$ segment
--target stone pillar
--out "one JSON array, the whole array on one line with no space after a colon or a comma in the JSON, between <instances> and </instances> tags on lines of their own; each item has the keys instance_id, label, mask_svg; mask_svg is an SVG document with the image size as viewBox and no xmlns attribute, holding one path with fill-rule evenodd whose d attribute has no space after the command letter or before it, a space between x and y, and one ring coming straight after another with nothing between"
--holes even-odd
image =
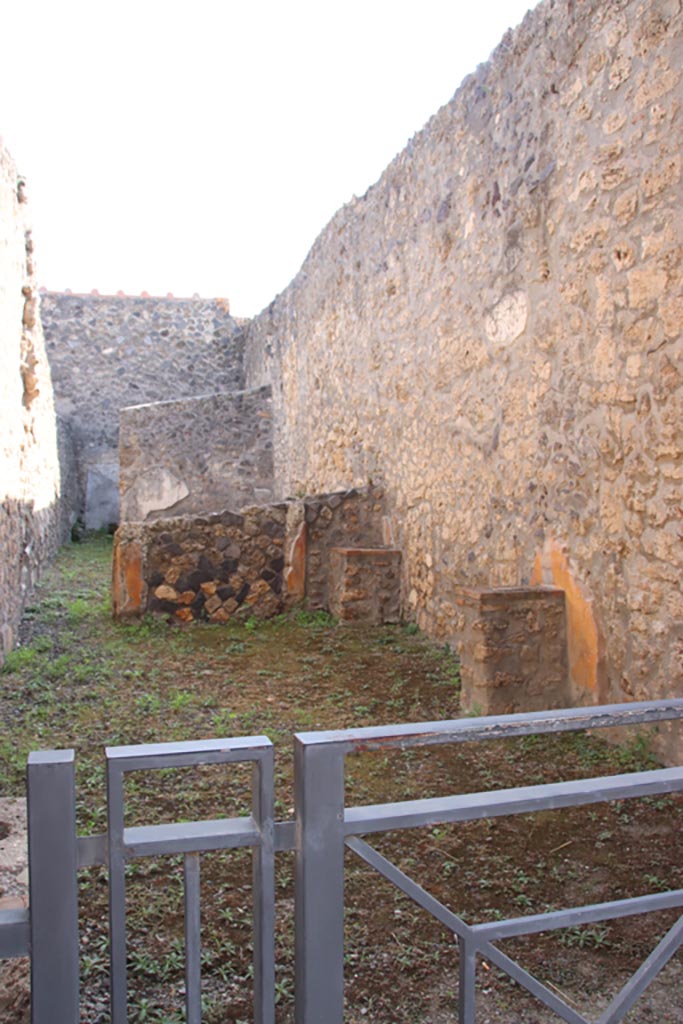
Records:
<instances>
[{"instance_id":1,"label":"stone pillar","mask_svg":"<svg viewBox=\"0 0 683 1024\"><path fill-rule=\"evenodd\" d=\"M461 610L461 630L457 642L461 663L462 687L461 706L463 712L493 715L558 708L570 705L564 590L551 587L511 587L507 588L458 588L454 599Z\"/></svg>"},{"instance_id":2,"label":"stone pillar","mask_svg":"<svg viewBox=\"0 0 683 1024\"><path fill-rule=\"evenodd\" d=\"M400 618L400 577L401 553L399 549L381 548L360 548L336 547L330 551L330 595L329 604L331 613L342 622L358 622L375 625L398 622Z\"/></svg>"}]
</instances>

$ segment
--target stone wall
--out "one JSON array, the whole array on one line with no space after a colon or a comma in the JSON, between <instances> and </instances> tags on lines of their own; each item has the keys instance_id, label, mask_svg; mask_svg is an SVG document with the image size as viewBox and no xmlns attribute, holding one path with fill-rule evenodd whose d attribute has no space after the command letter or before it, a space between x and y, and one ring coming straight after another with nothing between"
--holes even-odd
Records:
<instances>
[{"instance_id":1,"label":"stone wall","mask_svg":"<svg viewBox=\"0 0 683 1024\"><path fill-rule=\"evenodd\" d=\"M454 596L456 585L491 587L545 583L565 590L572 700L589 702L683 694L683 621L681 517L683 390L683 192L681 188L683 17L679 0L544 0L412 140L369 191L339 211L316 241L300 274L248 328L247 384L274 384L276 476L283 493L324 491L382 479L396 546L402 548L406 613L437 638L454 639L462 623Z\"/></svg>"},{"instance_id":2,"label":"stone wall","mask_svg":"<svg viewBox=\"0 0 683 1024\"><path fill-rule=\"evenodd\" d=\"M227 299L182 299L173 297L76 295L69 293L43 292L41 305L46 342L52 372L57 413L70 423L79 461L79 500L88 526L96 528L118 521L118 431L120 410L124 407L243 388L243 338L241 325L230 316Z\"/></svg>"},{"instance_id":3,"label":"stone wall","mask_svg":"<svg viewBox=\"0 0 683 1024\"><path fill-rule=\"evenodd\" d=\"M14 642L21 613L40 572L69 527L69 505L60 501L60 464L57 449L57 429L50 376L43 339L34 275L33 246L26 213L26 189L10 156L0 144L0 663ZM68 444L64 446L63 471L68 475L70 467Z\"/></svg>"},{"instance_id":4,"label":"stone wall","mask_svg":"<svg viewBox=\"0 0 683 1024\"><path fill-rule=\"evenodd\" d=\"M132 407L121 410L119 445L120 496L120 522L240 509L248 505L272 501L273 470L271 388L263 388Z\"/></svg>"},{"instance_id":5,"label":"stone wall","mask_svg":"<svg viewBox=\"0 0 683 1024\"><path fill-rule=\"evenodd\" d=\"M241 514L226 512L205 517L185 517L148 523L127 523L120 527L115 536L113 579L113 610L116 617L137 616L149 611L164 613L182 622L200 619L222 624L236 615L245 614L267 617L277 614L283 607L283 583L286 506L276 504L245 509Z\"/></svg>"},{"instance_id":6,"label":"stone wall","mask_svg":"<svg viewBox=\"0 0 683 1024\"><path fill-rule=\"evenodd\" d=\"M113 607L115 617L137 616L150 612L164 613L187 623L198 618L220 623L245 613L267 618L304 601L309 609L330 609L333 586L335 546L371 546L380 560L386 549L378 548L382 532L382 489L374 487L262 505L201 516L191 515L122 523L114 536ZM382 584L384 599L373 604L374 613L383 621L396 621L399 607L397 574L390 568ZM383 575L378 562L362 585L369 587ZM396 567L398 552L388 552ZM366 559L373 554L366 550Z\"/></svg>"}]
</instances>

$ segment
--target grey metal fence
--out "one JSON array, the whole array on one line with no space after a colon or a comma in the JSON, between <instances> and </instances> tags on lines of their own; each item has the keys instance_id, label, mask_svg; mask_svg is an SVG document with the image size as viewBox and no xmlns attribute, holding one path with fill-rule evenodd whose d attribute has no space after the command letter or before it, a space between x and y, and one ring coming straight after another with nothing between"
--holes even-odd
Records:
<instances>
[{"instance_id":1,"label":"grey metal fence","mask_svg":"<svg viewBox=\"0 0 683 1024\"><path fill-rule=\"evenodd\" d=\"M30 754L27 773L30 892L29 911L0 911L0 957L31 956L32 1024L77 1024L79 1017L78 912L77 869L106 864L109 876L112 1024L127 1024L125 866L132 859L163 854L184 855L186 994L187 1024L201 1022L200 959L200 853L247 846L253 850L254 1014L255 1024L273 1024L275 997L274 930L274 856L278 850L295 850L295 887L296 1024L342 1024L344 1012L344 851L345 845L448 928L457 939L460 951L459 1024L475 1024L477 959L485 956L569 1024L589 1024L585 1018L496 947L497 940L682 906L682 890L480 924L467 924L359 837L373 833L683 791L683 768L670 768L576 781L347 808L344 797L345 758L365 751L491 740L548 733L654 723L683 718L683 699L420 724L301 734L294 736L295 821L276 822L273 815L274 753L271 742L263 736L107 748L108 830L105 836L76 837L74 751L46 751ZM252 763L252 803L250 815L208 821L126 828L124 817L124 778L128 772L239 762ZM617 1024L683 942L682 916L599 1018L599 1024Z\"/></svg>"}]
</instances>

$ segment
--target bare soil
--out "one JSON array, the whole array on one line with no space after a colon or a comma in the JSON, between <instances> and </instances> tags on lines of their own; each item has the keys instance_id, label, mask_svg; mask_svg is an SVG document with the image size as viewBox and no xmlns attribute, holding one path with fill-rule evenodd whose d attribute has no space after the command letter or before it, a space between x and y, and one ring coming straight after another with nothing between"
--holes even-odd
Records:
<instances>
[{"instance_id":1,"label":"bare soil","mask_svg":"<svg viewBox=\"0 0 683 1024\"><path fill-rule=\"evenodd\" d=\"M226 626L175 626L158 619L119 625L111 620L108 604L110 539L98 536L64 549L43 582L22 626L22 644L0 672L0 795L22 796L26 756L31 749L73 746L77 752L78 823L81 835L105 831L104 745L266 733L276 745L277 817L283 821L292 815L292 734L296 731L435 720L458 717L459 671L454 655L408 627L342 628L323 614L303 612L261 624L253 619ZM372 845L468 922L486 921L683 887L681 845L682 799L666 796L375 836ZM349 1024L441 1024L457 1017L458 949L451 934L347 850L345 975ZM572 735L358 756L347 760L347 804L361 804L611 774L654 766L646 735L626 736L623 746L607 746L598 736ZM590 1019L595 1019L678 917L671 911L507 941L500 947ZM183 1020L182 887L178 858L135 861L128 876L128 958L131 1022L174 1024ZM251 1021L251 865L248 851L202 856L204 1022L211 1024ZM206 818L246 812L249 780L241 770L212 768L133 777L126 788L127 824ZM107 885L105 869L87 869L80 876L83 1024L108 1022ZM544 1024L558 1019L490 964L479 963L477 1023ZM284 853L277 863L277 1021L293 1021L292 855ZM679 952L625 1020L677 1024L683 1022L683 971ZM6 966L0 980L0 1022L28 1023L27 964L19 960Z\"/></svg>"}]
</instances>

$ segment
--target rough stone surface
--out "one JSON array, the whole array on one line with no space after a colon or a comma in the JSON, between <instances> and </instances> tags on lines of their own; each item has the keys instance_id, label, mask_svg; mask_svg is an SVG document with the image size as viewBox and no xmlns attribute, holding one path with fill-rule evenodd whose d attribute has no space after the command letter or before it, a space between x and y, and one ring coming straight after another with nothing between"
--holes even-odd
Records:
<instances>
[{"instance_id":1,"label":"rough stone surface","mask_svg":"<svg viewBox=\"0 0 683 1024\"><path fill-rule=\"evenodd\" d=\"M79 295L43 291L41 298L42 317L54 386L57 412L70 423L79 462L79 502L88 527L104 526L103 514L111 522L118 522L118 483L110 468L117 458L119 414L124 407L244 388L242 326L230 314L226 299L189 299L153 297Z\"/></svg>"},{"instance_id":2,"label":"rough stone surface","mask_svg":"<svg viewBox=\"0 0 683 1024\"><path fill-rule=\"evenodd\" d=\"M382 545L382 488L372 487L348 491L210 514L123 523L115 535L113 566L113 612L116 617L139 616L148 611L168 614L183 622L201 619L224 623L238 613L269 617L304 600L310 609L330 609L332 550L337 546ZM387 573L380 602L389 622L398 619L398 581L389 582L393 567ZM372 572L377 582L384 570L379 565ZM368 603L367 613L376 615Z\"/></svg>"},{"instance_id":3,"label":"rough stone surface","mask_svg":"<svg viewBox=\"0 0 683 1024\"><path fill-rule=\"evenodd\" d=\"M547 0L539 5L412 140L371 189L338 212L316 241L299 275L247 329L247 385L274 384L275 474L280 493L315 493L378 479L384 483L394 545L402 550L406 612L433 636L448 639L457 618L453 586L498 587L570 579L574 597L568 616L571 663L573 699L586 702L683 695L683 556L680 489L683 478L683 193L680 156L683 145L683 14L678 0ZM673 739L660 730L661 752L673 755Z\"/></svg>"},{"instance_id":4,"label":"rough stone surface","mask_svg":"<svg viewBox=\"0 0 683 1024\"><path fill-rule=\"evenodd\" d=\"M493 715L567 707L570 702L567 656L567 640L564 590L547 587L529 588L519 587L498 589L456 588L454 598L458 613L455 644L460 655L462 680L461 707L464 712Z\"/></svg>"},{"instance_id":5,"label":"rough stone surface","mask_svg":"<svg viewBox=\"0 0 683 1024\"><path fill-rule=\"evenodd\" d=\"M400 579L401 552L394 549L368 548L333 548L330 553L330 612L342 622L378 625L398 622L401 616Z\"/></svg>"},{"instance_id":6,"label":"rough stone surface","mask_svg":"<svg viewBox=\"0 0 683 1024\"><path fill-rule=\"evenodd\" d=\"M57 428L50 375L42 333L34 274L33 246L27 217L24 185L8 152L0 145L0 663L13 644L21 614L43 565L67 534L70 523L68 493L63 499L62 476L68 488L72 465L67 432L63 437L61 468L57 445Z\"/></svg>"},{"instance_id":7,"label":"rough stone surface","mask_svg":"<svg viewBox=\"0 0 683 1024\"><path fill-rule=\"evenodd\" d=\"M115 534L113 585L113 610L116 617L135 616L147 612L164 613L183 623L198 619L218 623L226 622L236 614L250 614L265 618L279 613L284 606L283 585L286 507L283 503L243 509L239 514L227 511L204 517L189 516L142 523L124 523Z\"/></svg>"},{"instance_id":8,"label":"rough stone surface","mask_svg":"<svg viewBox=\"0 0 683 1024\"><path fill-rule=\"evenodd\" d=\"M303 503L303 521L306 527L306 572L305 593L308 606L313 609L330 609L330 565L332 549L336 547L383 547L382 524L384 492L378 485L304 498Z\"/></svg>"},{"instance_id":9,"label":"rough stone surface","mask_svg":"<svg viewBox=\"0 0 683 1024\"><path fill-rule=\"evenodd\" d=\"M0 910L20 910L28 906L28 859L26 799L0 798ZM20 958L11 960L0 960L0 1021L4 1024L28 1024L30 1012L29 958Z\"/></svg>"},{"instance_id":10,"label":"rough stone surface","mask_svg":"<svg viewBox=\"0 0 683 1024\"><path fill-rule=\"evenodd\" d=\"M0 801L0 909L17 909L28 904L28 865L26 799L22 799L2 797Z\"/></svg>"},{"instance_id":11,"label":"rough stone surface","mask_svg":"<svg viewBox=\"0 0 683 1024\"><path fill-rule=\"evenodd\" d=\"M241 508L256 502L265 503L273 499L273 470L271 388L248 390L133 407L121 410L119 449L120 481L120 517L122 522Z\"/></svg>"}]
</instances>

